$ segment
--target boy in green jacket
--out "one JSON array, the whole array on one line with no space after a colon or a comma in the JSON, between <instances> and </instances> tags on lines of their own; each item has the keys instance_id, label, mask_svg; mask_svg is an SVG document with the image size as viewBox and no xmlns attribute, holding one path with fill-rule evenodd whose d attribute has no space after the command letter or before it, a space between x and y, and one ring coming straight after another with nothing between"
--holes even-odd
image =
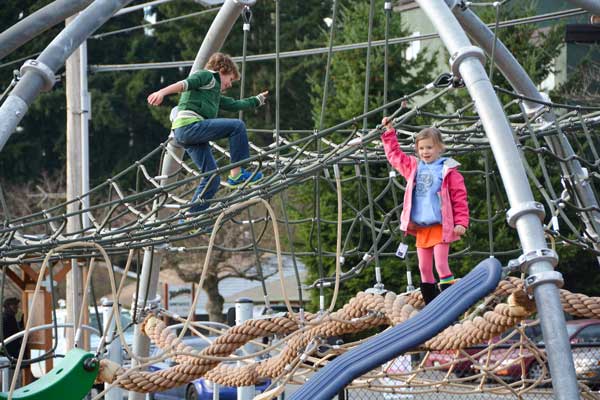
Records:
<instances>
[{"instance_id":1,"label":"boy in green jacket","mask_svg":"<svg viewBox=\"0 0 600 400\"><path fill-rule=\"evenodd\" d=\"M172 124L175 140L182 145L202 173L218 169L212 153L209 142L228 137L232 164L249 157L249 147L246 128L244 122L237 119L216 118L219 108L229 111L237 111L260 106L264 104L268 91L264 91L256 96L238 100L221 94L231 87L233 82L239 80L239 72L237 66L230 56L222 53L214 53L209 59L204 69L190 75L187 79L177 82L150 94L147 99L150 105L157 106L161 104L165 96L182 92L178 105L178 110ZM190 207L190 212L201 212L210 206L206 201L212 198L219 189L220 178L217 174L214 178L207 176L202 179L192 199L193 204L202 197L203 201ZM249 180L254 183L262 179L263 175L259 170L254 174L240 167L231 169L227 182L230 186L237 186Z\"/></svg>"}]
</instances>

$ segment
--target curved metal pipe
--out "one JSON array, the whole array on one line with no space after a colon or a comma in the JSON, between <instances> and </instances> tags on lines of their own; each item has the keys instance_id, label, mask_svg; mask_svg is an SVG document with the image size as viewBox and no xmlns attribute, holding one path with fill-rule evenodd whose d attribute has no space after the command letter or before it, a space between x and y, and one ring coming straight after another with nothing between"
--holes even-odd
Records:
<instances>
[{"instance_id":1,"label":"curved metal pipe","mask_svg":"<svg viewBox=\"0 0 600 400\"><path fill-rule=\"evenodd\" d=\"M0 34L0 60L15 50L40 34L87 7L94 0L57 0L52 3L38 10L12 26Z\"/></svg>"},{"instance_id":2,"label":"curved metal pipe","mask_svg":"<svg viewBox=\"0 0 600 400\"><path fill-rule=\"evenodd\" d=\"M22 68L22 77L4 103L0 108L0 148L1 152L9 137L15 130L18 124L27 112L29 106L41 91L51 89L54 84L54 73L64 64L66 59L77 49L86 38L110 18L117 11L132 0L96 0L80 14L50 43L37 59L26 62Z\"/></svg>"}]
</instances>

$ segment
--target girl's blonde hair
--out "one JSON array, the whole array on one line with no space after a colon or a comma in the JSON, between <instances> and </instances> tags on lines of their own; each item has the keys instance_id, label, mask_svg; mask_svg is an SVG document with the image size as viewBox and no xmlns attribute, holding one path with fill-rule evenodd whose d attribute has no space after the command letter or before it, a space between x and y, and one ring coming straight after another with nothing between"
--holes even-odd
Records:
<instances>
[{"instance_id":1,"label":"girl's blonde hair","mask_svg":"<svg viewBox=\"0 0 600 400\"><path fill-rule=\"evenodd\" d=\"M415 137L415 152L419 153L418 152L418 145L419 141L426 139L431 139L435 145L439 145L443 152L445 149L445 144L444 144L441 132L438 128L430 127L429 128L425 128L420 131Z\"/></svg>"},{"instance_id":2,"label":"girl's blonde hair","mask_svg":"<svg viewBox=\"0 0 600 400\"><path fill-rule=\"evenodd\" d=\"M215 71L218 71L224 74L233 74L234 79L238 80L240 77L239 71L236 63L232 59L230 55L218 52L213 53L206 64L205 68Z\"/></svg>"}]
</instances>

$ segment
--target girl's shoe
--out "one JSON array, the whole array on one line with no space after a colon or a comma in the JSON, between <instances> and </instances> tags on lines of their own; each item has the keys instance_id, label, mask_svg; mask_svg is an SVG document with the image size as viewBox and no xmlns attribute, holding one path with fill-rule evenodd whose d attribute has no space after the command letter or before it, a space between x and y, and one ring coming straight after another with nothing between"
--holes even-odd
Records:
<instances>
[{"instance_id":1,"label":"girl's shoe","mask_svg":"<svg viewBox=\"0 0 600 400\"><path fill-rule=\"evenodd\" d=\"M420 286L421 292L425 305L429 304L432 300L433 301L435 297L439 294L437 286L435 283L421 283Z\"/></svg>"},{"instance_id":2,"label":"girl's shoe","mask_svg":"<svg viewBox=\"0 0 600 400\"><path fill-rule=\"evenodd\" d=\"M244 183L252 177L249 183L250 185L258 182L263 179L263 175L261 171L257 171L252 178L253 173L242 168L240 172L236 177L229 176L227 180L227 185L235 187Z\"/></svg>"}]
</instances>

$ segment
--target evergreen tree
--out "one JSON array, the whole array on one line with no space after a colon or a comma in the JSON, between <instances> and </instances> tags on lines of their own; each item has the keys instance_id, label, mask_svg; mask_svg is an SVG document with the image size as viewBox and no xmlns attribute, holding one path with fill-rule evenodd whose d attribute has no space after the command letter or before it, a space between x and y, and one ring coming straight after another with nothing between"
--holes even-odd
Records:
<instances>
[{"instance_id":1,"label":"evergreen tree","mask_svg":"<svg viewBox=\"0 0 600 400\"><path fill-rule=\"evenodd\" d=\"M322 129L348 120L363 113L367 49L359 49L334 53L331 66L328 95ZM297 196L305 207L298 213L315 218L322 218L319 235L316 221L309 225L303 225L299 232L302 242L308 245L311 251L320 251L335 254L336 224L323 221L337 221L336 192L333 180L320 174L318 197L314 185L307 185L297 188ZM394 100L421 88L433 79L434 54L419 53L416 59L407 60L405 56L406 44L389 46L388 64L390 75L387 97L388 101ZM335 33L336 45L366 42L368 37L369 2L349 2L341 4ZM361 178L343 184L343 198L349 202L344 204L343 219L351 221L358 217L356 212L361 212L369 219L366 165L357 160L362 176ZM384 79L384 47L372 47L371 54L368 104L369 110L383 105ZM372 232L363 226L348 233L350 224L346 222L342 236L347 243L346 249L356 248L355 256L346 257L343 269L347 270L360 263L362 256L359 252L367 251L372 243ZM387 289L400 292L406 288L405 264L393 258L379 258L382 271L382 279ZM356 277L345 282L337 304L343 304L358 291L372 286L374 282L373 263ZM320 128L322 102L324 89L324 68L315 69L310 78L314 127ZM378 197L385 189L387 194L378 200L374 208L374 219L381 221L393 206L392 197L388 194L395 189L380 180L371 182L371 196ZM304 259L309 271L309 280L318 279L322 267L325 276L331 276L335 270L335 260L333 256ZM383 40L385 18L382 1L376 1L372 32L373 40ZM389 30L390 37L402 37L410 35L401 25L397 15L391 15ZM369 163L368 174L372 177L388 176L387 161L381 160L379 164ZM393 215L388 228L394 231L394 244L378 251L393 252L400 238L397 228L398 219ZM355 177L355 166L349 165L341 168L343 178ZM373 128L383 118L381 114L369 119L369 127ZM348 134L334 133L330 139L338 143ZM330 32L323 31L323 41L327 43ZM313 291L313 307L316 307L317 291ZM315 214L317 200L320 207L320 215ZM325 66L325 55L321 59Z\"/></svg>"}]
</instances>

